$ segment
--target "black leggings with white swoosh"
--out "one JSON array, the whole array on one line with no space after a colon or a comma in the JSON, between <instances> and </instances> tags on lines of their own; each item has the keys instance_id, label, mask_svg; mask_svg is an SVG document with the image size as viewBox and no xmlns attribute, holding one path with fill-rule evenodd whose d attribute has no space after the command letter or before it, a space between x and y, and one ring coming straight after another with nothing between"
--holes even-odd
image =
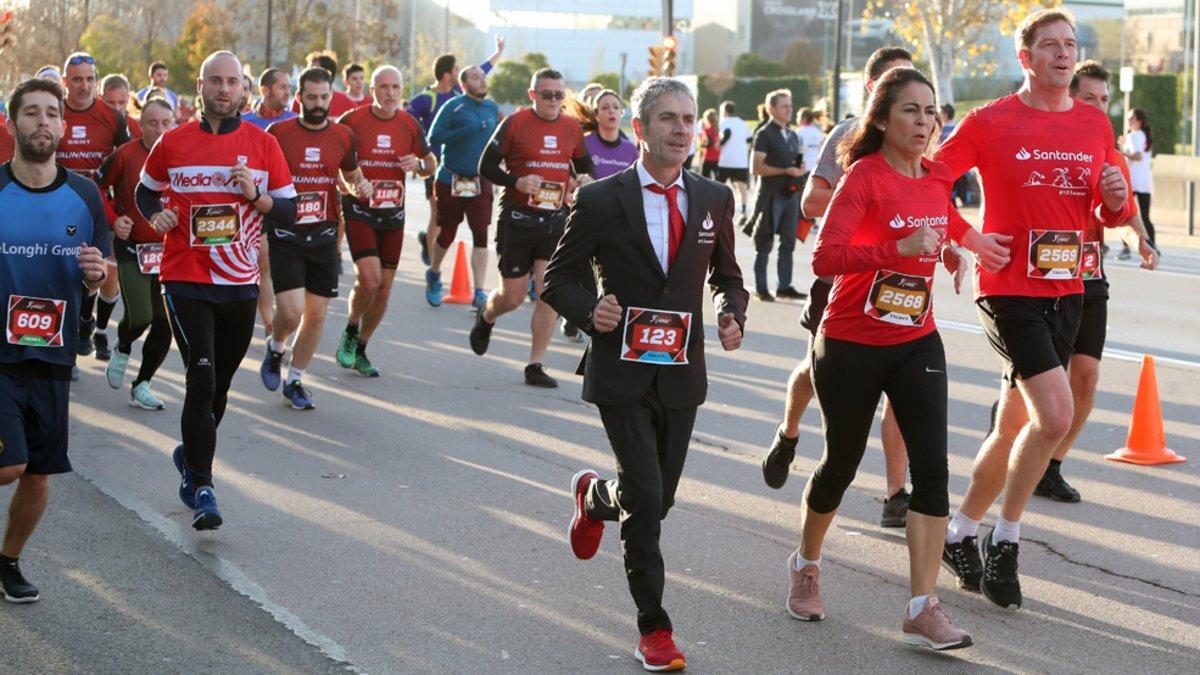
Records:
<instances>
[{"instance_id":1,"label":"black leggings with white swoosh","mask_svg":"<svg viewBox=\"0 0 1200 675\"><path fill-rule=\"evenodd\" d=\"M936 517L948 516L947 417L947 382L945 353L940 336L936 331L921 338L899 345L875 346L817 336L813 351L812 375L824 422L825 448L821 463L814 472L806 502L817 513L829 513L836 509L855 475L864 452L881 395L886 393L892 404L898 425L907 446L913 489L909 509L915 512Z\"/></svg>"}]
</instances>

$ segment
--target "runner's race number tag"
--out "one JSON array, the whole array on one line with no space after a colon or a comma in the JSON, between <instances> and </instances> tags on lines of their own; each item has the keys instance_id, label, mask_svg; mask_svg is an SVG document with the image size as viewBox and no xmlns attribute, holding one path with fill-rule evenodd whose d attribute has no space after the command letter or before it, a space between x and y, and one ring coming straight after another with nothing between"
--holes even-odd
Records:
<instances>
[{"instance_id":1,"label":"runner's race number tag","mask_svg":"<svg viewBox=\"0 0 1200 675\"><path fill-rule=\"evenodd\" d=\"M395 180L376 180L372 182L373 190L368 206L373 209L392 209L401 208L403 204L404 188L404 182Z\"/></svg>"},{"instance_id":2,"label":"runner's race number tag","mask_svg":"<svg viewBox=\"0 0 1200 675\"><path fill-rule=\"evenodd\" d=\"M211 205L192 205L190 218L192 238L192 246L220 246L229 244L239 240L242 225L239 207L235 204L213 204Z\"/></svg>"},{"instance_id":3,"label":"runner's race number tag","mask_svg":"<svg viewBox=\"0 0 1200 675\"><path fill-rule=\"evenodd\" d=\"M1081 237L1079 231L1043 230L1030 230L1030 236L1028 265L1027 272L1029 277L1050 280L1064 280L1078 278L1081 261Z\"/></svg>"},{"instance_id":4,"label":"runner's race number tag","mask_svg":"<svg viewBox=\"0 0 1200 675\"><path fill-rule=\"evenodd\" d=\"M297 224L305 225L316 224L329 221L327 214L327 193L323 191L298 193L296 202L297 208Z\"/></svg>"},{"instance_id":5,"label":"runner's race number tag","mask_svg":"<svg viewBox=\"0 0 1200 675\"><path fill-rule=\"evenodd\" d=\"M162 242L149 243L137 244L135 248L140 272L145 275L159 275L164 246Z\"/></svg>"},{"instance_id":6,"label":"runner's race number tag","mask_svg":"<svg viewBox=\"0 0 1200 675\"><path fill-rule=\"evenodd\" d=\"M871 286L864 308L866 314L875 319L902 326L919 327L924 325L931 307L930 296L932 277L927 277L903 274L886 270L880 270Z\"/></svg>"},{"instance_id":7,"label":"runner's race number tag","mask_svg":"<svg viewBox=\"0 0 1200 675\"><path fill-rule=\"evenodd\" d=\"M1083 250L1080 275L1084 281L1103 278L1103 271L1101 262L1102 256L1100 241L1092 241L1083 243Z\"/></svg>"},{"instance_id":8,"label":"runner's race number tag","mask_svg":"<svg viewBox=\"0 0 1200 675\"><path fill-rule=\"evenodd\" d=\"M9 296L6 325L6 337L9 344L33 347L63 347L62 332L66 301L22 296L14 294Z\"/></svg>"},{"instance_id":9,"label":"runner's race number tag","mask_svg":"<svg viewBox=\"0 0 1200 675\"><path fill-rule=\"evenodd\" d=\"M621 360L645 363L655 365L688 365L687 348L692 321L692 313L631 307L626 309L626 315Z\"/></svg>"},{"instance_id":10,"label":"runner's race number tag","mask_svg":"<svg viewBox=\"0 0 1200 675\"><path fill-rule=\"evenodd\" d=\"M533 208L550 211L555 211L561 208L564 200L566 190L566 186L563 182L542 181L539 187L535 193L529 196L529 205Z\"/></svg>"},{"instance_id":11,"label":"runner's race number tag","mask_svg":"<svg viewBox=\"0 0 1200 675\"><path fill-rule=\"evenodd\" d=\"M452 175L451 188L451 196L459 198L472 198L478 196L481 192L480 177L461 177L456 175Z\"/></svg>"}]
</instances>

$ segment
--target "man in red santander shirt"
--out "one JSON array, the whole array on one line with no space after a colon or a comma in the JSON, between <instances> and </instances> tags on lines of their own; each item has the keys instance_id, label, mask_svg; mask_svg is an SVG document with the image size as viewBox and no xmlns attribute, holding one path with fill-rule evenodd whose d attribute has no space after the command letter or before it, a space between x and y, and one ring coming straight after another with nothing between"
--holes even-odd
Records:
<instances>
[{"instance_id":1,"label":"man in red santander shirt","mask_svg":"<svg viewBox=\"0 0 1200 675\"><path fill-rule=\"evenodd\" d=\"M480 158L479 175L504 189L497 224L497 254L502 285L490 294L486 306L478 312L468 340L475 354L485 355L495 323L500 316L515 310L523 303L531 274L538 294L542 291L543 275L565 227L568 210L567 200L579 186L590 183L594 165L585 147L582 129L575 119L561 114L566 93L562 74L548 67L533 73L528 96L534 105L511 114L500 123ZM531 352L525 371L526 385L550 388L557 387L557 381L546 373L542 364L557 317L554 310L538 298L531 321Z\"/></svg>"},{"instance_id":2,"label":"man in red santander shirt","mask_svg":"<svg viewBox=\"0 0 1200 675\"><path fill-rule=\"evenodd\" d=\"M1084 234L1095 217L1107 225L1128 220L1128 186L1119 169L1108 161L1116 143L1107 115L1070 97L1069 89L1078 55L1074 19L1066 12L1043 9L1024 18L1016 33L1016 53L1027 78L1019 91L968 113L936 155L956 177L974 166L980 170L985 198L982 232L1012 235L1012 261L996 273L977 269L976 294L981 324L1006 368L997 425L981 447L966 497L949 525L943 558L965 588L977 587L998 606L1015 609L1022 603L1017 567L1020 518L1054 451L1070 429L1074 405L1065 369L1079 328L1084 289L1080 271ZM976 538L980 522L1001 493L1004 497L997 524L988 536Z\"/></svg>"},{"instance_id":3,"label":"man in red santander shirt","mask_svg":"<svg viewBox=\"0 0 1200 675\"><path fill-rule=\"evenodd\" d=\"M338 190L339 174L357 194L369 196L372 187L359 170L354 136L349 128L328 119L333 79L324 68L309 68L300 74L298 94L302 107L301 117L274 123L268 130L279 142L286 158L297 190L297 221L293 227L276 226L269 230L270 272L275 293L275 316L272 333L260 372L266 389L274 391L283 383L283 394L293 409L308 410L315 407L309 392L301 383L319 342L329 302L338 294L338 256L337 227L341 214ZM296 337L287 378L282 379L281 366L287 342L293 331Z\"/></svg>"},{"instance_id":4,"label":"man in red santander shirt","mask_svg":"<svg viewBox=\"0 0 1200 675\"><path fill-rule=\"evenodd\" d=\"M397 68L385 65L377 68L371 76L371 92L374 102L371 106L356 108L341 116L338 122L352 130L357 144L358 164L372 188L366 195L343 195L342 203L349 246L356 269L356 280L349 299L348 325L343 332L336 355L337 363L365 377L379 377L379 370L367 358L366 345L385 314L402 249L404 234L407 173L414 172L423 178L432 175L436 168L436 162L418 122L400 107L402 95L402 76Z\"/></svg>"},{"instance_id":5,"label":"man in red santander shirt","mask_svg":"<svg viewBox=\"0 0 1200 675\"><path fill-rule=\"evenodd\" d=\"M258 253L264 215L277 227L292 227L296 218L296 194L285 157L273 135L240 120L238 113L244 86L240 62L234 54L220 50L205 58L196 87L202 101L202 117L163 134L146 160L136 197L138 208L156 230L165 234L160 273L169 320L186 368L186 393L181 417L182 441L172 456L181 477L179 496L184 505L195 510L192 525L197 530L216 529L223 523L213 491L213 460L216 448L216 432L225 411L230 383L246 352L253 333L259 287Z\"/></svg>"}]
</instances>

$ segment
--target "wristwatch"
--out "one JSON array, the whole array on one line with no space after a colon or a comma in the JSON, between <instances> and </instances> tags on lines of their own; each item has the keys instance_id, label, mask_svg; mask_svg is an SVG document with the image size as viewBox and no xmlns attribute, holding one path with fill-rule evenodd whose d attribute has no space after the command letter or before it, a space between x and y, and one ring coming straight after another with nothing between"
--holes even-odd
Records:
<instances>
[{"instance_id":1,"label":"wristwatch","mask_svg":"<svg viewBox=\"0 0 1200 675\"><path fill-rule=\"evenodd\" d=\"M250 200L251 204L256 204L258 200L262 198L262 193L260 188L256 183L255 187L256 189L255 196Z\"/></svg>"}]
</instances>

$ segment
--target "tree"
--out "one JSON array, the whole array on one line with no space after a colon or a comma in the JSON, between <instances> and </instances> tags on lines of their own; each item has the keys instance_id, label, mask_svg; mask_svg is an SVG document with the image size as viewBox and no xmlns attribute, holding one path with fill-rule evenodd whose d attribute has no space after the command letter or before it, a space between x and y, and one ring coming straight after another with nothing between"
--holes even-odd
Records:
<instances>
[{"instance_id":1,"label":"tree","mask_svg":"<svg viewBox=\"0 0 1200 675\"><path fill-rule=\"evenodd\" d=\"M128 26L117 18L109 16L99 16L93 20L80 38L80 46L96 59L97 71L104 74L111 73L121 73L137 82L144 76L148 63L143 56L143 52L129 49L129 35ZM160 42L158 47L165 49L165 45Z\"/></svg>"},{"instance_id":2,"label":"tree","mask_svg":"<svg viewBox=\"0 0 1200 675\"><path fill-rule=\"evenodd\" d=\"M203 0L194 4L184 20L180 35L167 60L171 77L170 86L178 92L193 92L200 67L205 58L213 52L232 48L236 42L232 27L232 14L213 0Z\"/></svg>"},{"instance_id":3,"label":"tree","mask_svg":"<svg viewBox=\"0 0 1200 675\"><path fill-rule=\"evenodd\" d=\"M619 92L620 86L620 74L613 72L605 72L594 75L591 81L596 82L606 89L610 89Z\"/></svg>"},{"instance_id":4,"label":"tree","mask_svg":"<svg viewBox=\"0 0 1200 675\"><path fill-rule=\"evenodd\" d=\"M526 101L530 80L533 72L527 64L522 61L505 60L500 62L488 77L489 91L492 97L498 102L519 105Z\"/></svg>"},{"instance_id":5,"label":"tree","mask_svg":"<svg viewBox=\"0 0 1200 675\"><path fill-rule=\"evenodd\" d=\"M953 78L959 64L991 52L991 44L985 37L992 28L998 26L1002 34L1011 34L1019 22L1034 9L1059 5L1059 0L909 0L897 9L897 4L889 0L869 0L863 12L863 18L893 18L895 31L917 49L915 56L927 58L939 100L944 103L954 103ZM985 65L984 71L990 73L994 68L994 63Z\"/></svg>"},{"instance_id":6,"label":"tree","mask_svg":"<svg viewBox=\"0 0 1200 675\"><path fill-rule=\"evenodd\" d=\"M783 77L791 74L783 63L766 58L754 53L743 53L736 58L733 68L733 76L738 77Z\"/></svg>"},{"instance_id":7,"label":"tree","mask_svg":"<svg viewBox=\"0 0 1200 675\"><path fill-rule=\"evenodd\" d=\"M812 77L818 77L823 74L823 55L821 49L808 40L803 38L795 41L786 50L781 61L787 75L796 75Z\"/></svg>"}]
</instances>

